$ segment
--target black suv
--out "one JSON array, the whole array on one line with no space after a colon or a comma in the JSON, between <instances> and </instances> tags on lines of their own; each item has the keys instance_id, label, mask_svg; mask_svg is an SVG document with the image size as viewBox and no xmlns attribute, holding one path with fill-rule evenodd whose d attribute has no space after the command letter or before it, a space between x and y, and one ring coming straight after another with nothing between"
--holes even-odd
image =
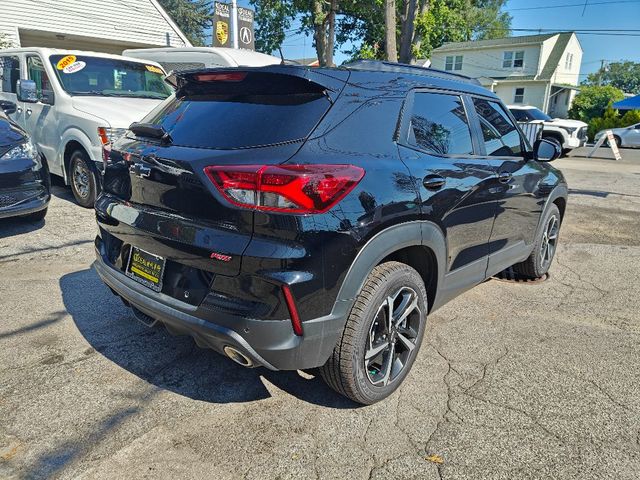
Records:
<instances>
[{"instance_id":1,"label":"black suv","mask_svg":"<svg viewBox=\"0 0 640 480\"><path fill-rule=\"evenodd\" d=\"M187 71L168 77L177 92L105 152L104 189L96 204L98 226L96 270L106 284L146 323L162 322L171 333L192 335L198 345L222 352L239 364L285 370L318 368L329 386L357 402L368 404L381 400L396 389L408 373L420 347L428 314L468 289L512 265L521 274L539 278L551 266L568 192L562 174L546 163L560 155L555 146L540 139L532 150L499 98L467 78L432 70L375 62L362 62L335 69L288 66Z\"/></svg>"}]
</instances>

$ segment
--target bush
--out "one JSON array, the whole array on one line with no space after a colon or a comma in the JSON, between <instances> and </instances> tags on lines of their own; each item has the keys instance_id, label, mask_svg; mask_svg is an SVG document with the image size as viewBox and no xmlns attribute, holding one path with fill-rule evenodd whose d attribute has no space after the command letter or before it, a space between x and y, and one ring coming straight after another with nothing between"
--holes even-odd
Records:
<instances>
[{"instance_id":1,"label":"bush","mask_svg":"<svg viewBox=\"0 0 640 480\"><path fill-rule=\"evenodd\" d=\"M623 128L640 122L640 110L633 110L627 111L624 115L620 116L617 110L615 110L609 105L606 109L602 117L591 119L588 123L588 137L592 140L597 132L608 129L619 128Z\"/></svg>"},{"instance_id":2,"label":"bush","mask_svg":"<svg viewBox=\"0 0 640 480\"><path fill-rule=\"evenodd\" d=\"M607 108L612 103L624 99L624 95L622 91L612 86L583 86L574 99L571 107L569 111L569 117L575 119L590 123L591 120L599 117L603 117Z\"/></svg>"}]
</instances>

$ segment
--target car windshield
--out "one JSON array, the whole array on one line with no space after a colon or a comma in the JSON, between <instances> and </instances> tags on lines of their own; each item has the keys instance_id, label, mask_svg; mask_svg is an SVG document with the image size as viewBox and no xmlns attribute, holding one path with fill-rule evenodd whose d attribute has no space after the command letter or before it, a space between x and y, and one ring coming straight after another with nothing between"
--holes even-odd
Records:
<instances>
[{"instance_id":1,"label":"car windshield","mask_svg":"<svg viewBox=\"0 0 640 480\"><path fill-rule=\"evenodd\" d=\"M536 108L531 108L533 109L527 109L527 113L535 120L550 121L553 119L551 117L540 110Z\"/></svg>"},{"instance_id":2,"label":"car windshield","mask_svg":"<svg viewBox=\"0 0 640 480\"><path fill-rule=\"evenodd\" d=\"M80 55L51 55L50 61L65 91L72 95L133 97L141 98L166 99L173 91L163 80L164 72L157 66L148 64L110 58Z\"/></svg>"}]
</instances>

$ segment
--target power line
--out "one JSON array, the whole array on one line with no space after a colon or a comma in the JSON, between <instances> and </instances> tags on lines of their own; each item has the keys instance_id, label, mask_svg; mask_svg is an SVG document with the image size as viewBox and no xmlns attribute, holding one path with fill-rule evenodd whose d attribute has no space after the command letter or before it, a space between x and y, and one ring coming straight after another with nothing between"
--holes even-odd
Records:
<instances>
[{"instance_id":1,"label":"power line","mask_svg":"<svg viewBox=\"0 0 640 480\"><path fill-rule=\"evenodd\" d=\"M585 1L580 3L566 4L556 5L540 6L530 7L508 8L507 11L516 11L539 10L555 8L562 8L585 7ZM589 2L587 6L604 5L621 4L636 3L640 3L640 0L616 0L612 1Z\"/></svg>"}]
</instances>

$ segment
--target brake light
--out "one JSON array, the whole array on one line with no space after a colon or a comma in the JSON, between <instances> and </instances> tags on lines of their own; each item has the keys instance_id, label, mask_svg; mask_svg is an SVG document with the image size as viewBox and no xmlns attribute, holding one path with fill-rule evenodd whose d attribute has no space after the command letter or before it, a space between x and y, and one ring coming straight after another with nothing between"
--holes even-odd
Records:
<instances>
[{"instance_id":1,"label":"brake light","mask_svg":"<svg viewBox=\"0 0 640 480\"><path fill-rule=\"evenodd\" d=\"M237 206L259 210L293 213L324 213L335 205L354 188L366 173L362 168L351 165L231 165L229 166L211 166L204 169L206 174L220 192L228 201Z\"/></svg>"},{"instance_id":2,"label":"brake light","mask_svg":"<svg viewBox=\"0 0 640 480\"><path fill-rule=\"evenodd\" d=\"M242 81L246 78L247 72L224 72L222 73L204 73L195 75L195 80L203 82L215 81L238 82Z\"/></svg>"}]
</instances>

